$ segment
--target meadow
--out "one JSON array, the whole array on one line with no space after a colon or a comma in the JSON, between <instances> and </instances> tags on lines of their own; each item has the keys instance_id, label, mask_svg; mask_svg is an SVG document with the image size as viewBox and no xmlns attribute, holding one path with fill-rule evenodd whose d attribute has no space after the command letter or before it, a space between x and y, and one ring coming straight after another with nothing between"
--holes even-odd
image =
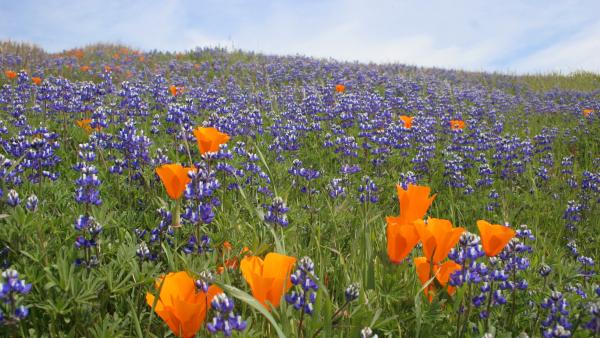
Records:
<instances>
[{"instance_id":1,"label":"meadow","mask_svg":"<svg viewBox=\"0 0 600 338\"><path fill-rule=\"evenodd\" d=\"M103 43L52 55L30 44L0 43L0 300L0 336L14 337L410 337L600 337L600 233L600 76L591 73L517 76L404 66L350 63L296 56L273 56L212 48L179 53L137 50Z\"/></svg>"}]
</instances>

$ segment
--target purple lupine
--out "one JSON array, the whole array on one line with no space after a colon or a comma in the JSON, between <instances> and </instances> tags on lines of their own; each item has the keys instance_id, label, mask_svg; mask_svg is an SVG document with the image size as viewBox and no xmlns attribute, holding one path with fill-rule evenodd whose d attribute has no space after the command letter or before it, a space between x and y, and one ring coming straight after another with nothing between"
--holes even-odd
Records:
<instances>
[{"instance_id":1,"label":"purple lupine","mask_svg":"<svg viewBox=\"0 0 600 338\"><path fill-rule=\"evenodd\" d=\"M215 315L211 321L206 324L207 329L210 333L215 334L221 331L225 337L231 336L234 330L240 332L246 329L247 325L246 321L243 320L242 317L234 312L234 308L235 304L233 298L229 298L225 293L219 293L213 297L211 303L212 309L215 313Z\"/></svg>"},{"instance_id":2,"label":"purple lupine","mask_svg":"<svg viewBox=\"0 0 600 338\"><path fill-rule=\"evenodd\" d=\"M301 259L295 272L290 277L291 282L295 287L292 291L285 295L285 299L289 304L293 305L295 309L307 314L312 315L313 311L313 305L316 299L316 291L318 290L318 286L315 281L315 279L319 279L314 275L314 264L311 258L305 256Z\"/></svg>"},{"instance_id":3,"label":"purple lupine","mask_svg":"<svg viewBox=\"0 0 600 338\"><path fill-rule=\"evenodd\" d=\"M286 228L289 224L286 214L289 210L285 203L281 197L275 197L270 205L263 204L263 209L265 209L264 221L269 224L275 225L279 225Z\"/></svg>"},{"instance_id":4,"label":"purple lupine","mask_svg":"<svg viewBox=\"0 0 600 338\"><path fill-rule=\"evenodd\" d=\"M29 313L29 309L22 304L24 296L30 292L32 288L32 284L26 283L24 279L21 279L17 271L13 269L8 269L3 271L1 275L2 279L2 283L0 283L0 325L15 325L20 321L26 318Z\"/></svg>"}]
</instances>

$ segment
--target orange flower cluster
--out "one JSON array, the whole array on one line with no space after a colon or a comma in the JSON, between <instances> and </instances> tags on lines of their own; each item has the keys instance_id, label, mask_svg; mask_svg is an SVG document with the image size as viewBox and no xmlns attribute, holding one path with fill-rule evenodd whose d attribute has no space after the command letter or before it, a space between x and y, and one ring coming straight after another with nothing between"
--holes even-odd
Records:
<instances>
[{"instance_id":1,"label":"orange flower cluster","mask_svg":"<svg viewBox=\"0 0 600 338\"><path fill-rule=\"evenodd\" d=\"M589 117L593 112L594 114L594 109L588 108L587 108L583 110L583 114L585 117Z\"/></svg>"},{"instance_id":2,"label":"orange flower cluster","mask_svg":"<svg viewBox=\"0 0 600 338\"><path fill-rule=\"evenodd\" d=\"M38 86L42 83L42 81L41 77L33 77L31 78L33 83Z\"/></svg>"},{"instance_id":3,"label":"orange flower cluster","mask_svg":"<svg viewBox=\"0 0 600 338\"><path fill-rule=\"evenodd\" d=\"M415 117L411 117L403 115L398 118L404 122L404 126L406 129L410 129L412 126L412 122L414 118Z\"/></svg>"},{"instance_id":4,"label":"orange flower cluster","mask_svg":"<svg viewBox=\"0 0 600 338\"><path fill-rule=\"evenodd\" d=\"M13 80L11 79L15 79L17 77L17 73L15 71L9 70L5 70L4 73L7 78Z\"/></svg>"},{"instance_id":5,"label":"orange flower cluster","mask_svg":"<svg viewBox=\"0 0 600 338\"><path fill-rule=\"evenodd\" d=\"M430 187L411 185L406 189L397 184L397 190L400 207L400 216L386 218L387 253L391 262L397 264L401 263L415 247L417 243L421 242L424 256L415 258L414 261L418 278L423 285L427 285L424 291L429 300L432 301L436 288L447 288L448 294L452 295L455 291L453 287L447 285L451 274L462 267L453 261L445 259L458 242L465 229L461 227L454 227L450 221L445 219L428 218L426 223L423 219L436 195L430 197ZM481 236L482 246L487 256L494 256L501 252L507 244L515 235L515 230L499 225L493 225L480 219L477 223ZM433 274L435 281L429 282Z\"/></svg>"},{"instance_id":6,"label":"orange flower cluster","mask_svg":"<svg viewBox=\"0 0 600 338\"><path fill-rule=\"evenodd\" d=\"M199 330L206 319L206 315L211 306L211 302L214 296L222 292L221 289L213 285L209 287L207 293L197 290L194 280L185 270L180 272L170 273L165 276L158 279L155 283L155 288L160 291L158 301L153 294L148 292L146 295L147 304L152 308L156 302L154 310L160 318L162 318L177 337L194 337Z\"/></svg>"},{"instance_id":7,"label":"orange flower cluster","mask_svg":"<svg viewBox=\"0 0 600 338\"><path fill-rule=\"evenodd\" d=\"M336 92L341 93L345 92L345 85L341 84L337 84L335 87Z\"/></svg>"},{"instance_id":8,"label":"orange flower cluster","mask_svg":"<svg viewBox=\"0 0 600 338\"><path fill-rule=\"evenodd\" d=\"M185 88L180 86L180 87L174 85L170 85L172 86L169 86L169 91L174 97L180 95L184 92Z\"/></svg>"},{"instance_id":9,"label":"orange flower cluster","mask_svg":"<svg viewBox=\"0 0 600 338\"><path fill-rule=\"evenodd\" d=\"M249 285L253 295L266 309L270 310L269 304L273 307L278 307L282 296L292 287L290 276L293 265L296 263L296 258L276 253L268 253L264 260L256 256L247 256L243 258L240 264L240 268L243 276Z\"/></svg>"},{"instance_id":10,"label":"orange flower cluster","mask_svg":"<svg viewBox=\"0 0 600 338\"><path fill-rule=\"evenodd\" d=\"M465 128L465 122L462 120L450 120L450 125L452 130L461 130Z\"/></svg>"},{"instance_id":11,"label":"orange flower cluster","mask_svg":"<svg viewBox=\"0 0 600 338\"><path fill-rule=\"evenodd\" d=\"M88 118L86 119L75 120L76 125L85 130L88 134L92 132L93 131L100 131L102 127L92 128L90 125L92 121L93 120Z\"/></svg>"},{"instance_id":12,"label":"orange flower cluster","mask_svg":"<svg viewBox=\"0 0 600 338\"><path fill-rule=\"evenodd\" d=\"M191 181L188 176L188 172L196 168L184 167L179 164L166 164L156 168L156 172L167 191L167 193L172 200L178 200L182 195L187 185ZM196 138L199 150L202 155L208 152L217 152L222 144L226 143L230 139L229 135L220 132L215 128L211 127L207 128L203 127L199 127L193 131Z\"/></svg>"}]
</instances>

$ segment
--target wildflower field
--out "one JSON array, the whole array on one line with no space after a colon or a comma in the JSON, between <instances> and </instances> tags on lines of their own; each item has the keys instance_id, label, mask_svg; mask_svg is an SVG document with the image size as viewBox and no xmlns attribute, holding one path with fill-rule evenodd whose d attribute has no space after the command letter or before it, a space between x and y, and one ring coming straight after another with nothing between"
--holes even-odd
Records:
<instances>
[{"instance_id":1,"label":"wildflower field","mask_svg":"<svg viewBox=\"0 0 600 338\"><path fill-rule=\"evenodd\" d=\"M280 57L203 48L186 53L142 52L114 45L98 45L54 54L5 42L0 59L0 336L23 337L384 337L600 337L600 234L600 77L590 74L567 76L517 76L388 65L349 63L301 57Z\"/></svg>"}]
</instances>

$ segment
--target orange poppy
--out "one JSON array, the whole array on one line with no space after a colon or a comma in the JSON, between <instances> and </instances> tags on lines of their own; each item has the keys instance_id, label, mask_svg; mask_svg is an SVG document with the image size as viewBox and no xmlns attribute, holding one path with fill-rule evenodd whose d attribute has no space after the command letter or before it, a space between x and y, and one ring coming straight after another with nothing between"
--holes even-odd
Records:
<instances>
[{"instance_id":1,"label":"orange poppy","mask_svg":"<svg viewBox=\"0 0 600 338\"><path fill-rule=\"evenodd\" d=\"M99 131L103 128L99 127L95 128L95 129L90 126L90 124L92 121L92 119L86 118L88 119L84 119L76 120L75 122L77 125L83 129L88 133L90 133L95 130L95 131Z\"/></svg>"},{"instance_id":2,"label":"orange poppy","mask_svg":"<svg viewBox=\"0 0 600 338\"><path fill-rule=\"evenodd\" d=\"M452 130L461 130L465 128L465 122L462 120L450 120L450 125Z\"/></svg>"},{"instance_id":3,"label":"orange poppy","mask_svg":"<svg viewBox=\"0 0 600 338\"><path fill-rule=\"evenodd\" d=\"M226 259L226 254L228 258L232 248L231 242L225 241L222 246L223 246L222 254L224 261L224 265L217 266L217 273L222 274L225 270L225 268L230 269L236 269L239 264L239 256L234 256ZM240 252L240 256L249 251L248 247L244 247Z\"/></svg>"},{"instance_id":4,"label":"orange poppy","mask_svg":"<svg viewBox=\"0 0 600 338\"><path fill-rule=\"evenodd\" d=\"M430 192L430 188L426 186L421 186L409 184L406 190L400 185L396 185L400 209L400 215L397 217L390 217L391 221L401 224L408 224L413 222L414 220L423 218L427 212L436 195L429 197Z\"/></svg>"},{"instance_id":5,"label":"orange poppy","mask_svg":"<svg viewBox=\"0 0 600 338\"><path fill-rule=\"evenodd\" d=\"M145 61L145 57L144 56L140 56L139 59L140 62L144 62Z\"/></svg>"},{"instance_id":6,"label":"orange poppy","mask_svg":"<svg viewBox=\"0 0 600 338\"><path fill-rule=\"evenodd\" d=\"M165 276L158 279L155 283L155 288L160 290L159 298L153 310L161 317L177 337L194 337L199 330L206 319L206 315L211 307L211 302L214 296L223 291L215 285L210 286L207 293L197 290L194 280L186 271L170 273ZM146 295L147 304L152 307L155 301L155 296L149 292Z\"/></svg>"},{"instance_id":7,"label":"orange poppy","mask_svg":"<svg viewBox=\"0 0 600 338\"><path fill-rule=\"evenodd\" d=\"M180 198L185 190L187 185L191 180L188 174L194 168L184 167L179 164L164 164L163 166L157 167L155 171L161 180L166 190L168 195L171 199L176 200Z\"/></svg>"},{"instance_id":8,"label":"orange poppy","mask_svg":"<svg viewBox=\"0 0 600 338\"><path fill-rule=\"evenodd\" d=\"M408 129L410 129L412 126L412 122L414 118L415 117L411 117L403 115L399 117L404 123L404 127Z\"/></svg>"},{"instance_id":9,"label":"orange poppy","mask_svg":"<svg viewBox=\"0 0 600 338\"><path fill-rule=\"evenodd\" d=\"M460 265L453 261L449 260L440 265L436 264L431 265L430 261L425 257L418 257L414 259L417 275L422 285L425 285L431 278L432 267L435 274L435 278L441 287L446 287L452 273L461 269ZM424 292L430 302L431 302L435 293L435 286L433 282L425 288ZM447 289L448 294L453 295L456 287L448 286Z\"/></svg>"},{"instance_id":10,"label":"orange poppy","mask_svg":"<svg viewBox=\"0 0 600 338\"><path fill-rule=\"evenodd\" d=\"M174 85L170 85L172 86L169 86L169 90L172 95L172 96L176 96L182 94L184 90L184 87L178 87Z\"/></svg>"},{"instance_id":11,"label":"orange poppy","mask_svg":"<svg viewBox=\"0 0 600 338\"><path fill-rule=\"evenodd\" d=\"M387 253L389 258L392 263L399 264L406 258L419 241L419 237L414 224L413 223L405 224L399 223L395 221L396 217L386 217L387 226L386 230L387 244Z\"/></svg>"},{"instance_id":12,"label":"orange poppy","mask_svg":"<svg viewBox=\"0 0 600 338\"><path fill-rule=\"evenodd\" d=\"M428 218L427 225L421 218L415 221L415 227L423 246L423 251L426 257L436 265L446 258L451 249L456 245L465 229L461 227L453 228L452 224L449 220L433 218Z\"/></svg>"},{"instance_id":13,"label":"orange poppy","mask_svg":"<svg viewBox=\"0 0 600 338\"><path fill-rule=\"evenodd\" d=\"M90 70L90 66L84 65L85 66L81 66L80 69L82 72L86 72Z\"/></svg>"},{"instance_id":14,"label":"orange poppy","mask_svg":"<svg viewBox=\"0 0 600 338\"><path fill-rule=\"evenodd\" d=\"M594 109L588 108L583 110L583 114L585 117L589 117L594 111Z\"/></svg>"},{"instance_id":15,"label":"orange poppy","mask_svg":"<svg viewBox=\"0 0 600 338\"><path fill-rule=\"evenodd\" d=\"M74 56L79 59L83 58L84 54L85 54L82 49L81 51L80 49L78 50L73 51L73 56Z\"/></svg>"},{"instance_id":16,"label":"orange poppy","mask_svg":"<svg viewBox=\"0 0 600 338\"><path fill-rule=\"evenodd\" d=\"M337 84L335 87L336 92L341 93L345 92L345 85L341 84Z\"/></svg>"},{"instance_id":17,"label":"orange poppy","mask_svg":"<svg viewBox=\"0 0 600 338\"><path fill-rule=\"evenodd\" d=\"M508 243L516 234L515 230L509 227L490 223L484 220L478 220L477 224L480 234L482 244L484 251L488 257L493 257L500 253Z\"/></svg>"},{"instance_id":18,"label":"orange poppy","mask_svg":"<svg viewBox=\"0 0 600 338\"><path fill-rule=\"evenodd\" d=\"M7 78L13 80L11 79L15 79L17 77L17 73L11 70L5 70L4 73Z\"/></svg>"},{"instance_id":19,"label":"orange poppy","mask_svg":"<svg viewBox=\"0 0 600 338\"><path fill-rule=\"evenodd\" d=\"M32 81L34 84L39 86L40 85L42 81L41 77L32 77Z\"/></svg>"},{"instance_id":20,"label":"orange poppy","mask_svg":"<svg viewBox=\"0 0 600 338\"><path fill-rule=\"evenodd\" d=\"M224 144L228 142L230 138L228 134L220 132L220 131L213 127L199 127L194 130L193 133L196 138L199 150L202 155L208 152L218 152L221 144Z\"/></svg>"},{"instance_id":21,"label":"orange poppy","mask_svg":"<svg viewBox=\"0 0 600 338\"><path fill-rule=\"evenodd\" d=\"M296 261L296 258L276 253L268 253L264 260L256 256L247 256L242 259L240 267L243 276L249 285L253 295L263 306L270 310L267 302L274 307L279 306L280 300L283 294L287 292L292 286L290 276L292 268Z\"/></svg>"},{"instance_id":22,"label":"orange poppy","mask_svg":"<svg viewBox=\"0 0 600 338\"><path fill-rule=\"evenodd\" d=\"M111 72L111 67L109 65L105 65L104 67L104 71L107 72Z\"/></svg>"}]
</instances>

